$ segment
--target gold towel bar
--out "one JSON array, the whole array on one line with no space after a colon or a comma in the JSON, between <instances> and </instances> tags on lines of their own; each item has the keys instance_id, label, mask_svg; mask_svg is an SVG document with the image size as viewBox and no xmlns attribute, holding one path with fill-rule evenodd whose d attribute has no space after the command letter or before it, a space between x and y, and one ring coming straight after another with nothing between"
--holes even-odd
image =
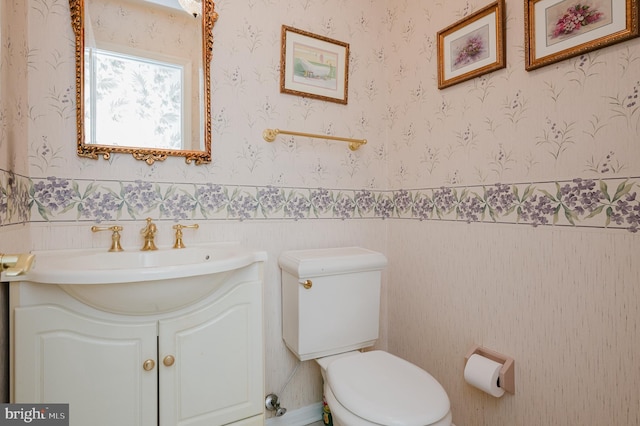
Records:
<instances>
[{"instance_id":1,"label":"gold towel bar","mask_svg":"<svg viewBox=\"0 0 640 426\"><path fill-rule=\"evenodd\" d=\"M357 139L341 137L326 135L320 135L308 133L291 131L276 129L265 129L263 132L263 138L268 142L273 142L278 134L286 134L296 136L300 136L314 138L333 140L349 142L349 149L353 151L357 150L362 145L367 143L367 139Z\"/></svg>"}]
</instances>

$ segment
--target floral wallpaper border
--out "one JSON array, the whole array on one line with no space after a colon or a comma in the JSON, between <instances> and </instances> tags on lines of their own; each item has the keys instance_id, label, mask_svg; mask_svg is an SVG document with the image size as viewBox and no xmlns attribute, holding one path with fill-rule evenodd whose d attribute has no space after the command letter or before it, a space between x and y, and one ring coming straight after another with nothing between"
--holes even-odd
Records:
<instances>
[{"instance_id":1,"label":"floral wallpaper border","mask_svg":"<svg viewBox=\"0 0 640 426\"><path fill-rule=\"evenodd\" d=\"M0 225L45 221L77 221L110 222L142 219L149 216L158 219L177 220L338 219L354 218L438 220L474 222L517 223L534 225L556 225L624 229L636 233L640 227L640 177L595 180L578 178L568 181L483 185L463 187L458 186L404 190L352 190L263 186L240 186L213 184L156 183L139 181L114 181L74 180L56 177L30 179L0 170Z\"/></svg>"}]
</instances>

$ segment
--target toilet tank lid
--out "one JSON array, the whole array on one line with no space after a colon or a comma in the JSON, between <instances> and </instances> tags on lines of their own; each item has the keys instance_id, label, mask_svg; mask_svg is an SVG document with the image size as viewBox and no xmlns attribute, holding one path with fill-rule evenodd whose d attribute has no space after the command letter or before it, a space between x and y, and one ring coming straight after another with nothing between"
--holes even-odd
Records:
<instances>
[{"instance_id":1,"label":"toilet tank lid","mask_svg":"<svg viewBox=\"0 0 640 426\"><path fill-rule=\"evenodd\" d=\"M387 258L381 253L359 247L340 247L338 248L333 248L298 250L286 251L281 254L279 258L279 264L282 269L299 278L307 278L321 276L377 270L381 270L387 265Z\"/></svg>"}]
</instances>

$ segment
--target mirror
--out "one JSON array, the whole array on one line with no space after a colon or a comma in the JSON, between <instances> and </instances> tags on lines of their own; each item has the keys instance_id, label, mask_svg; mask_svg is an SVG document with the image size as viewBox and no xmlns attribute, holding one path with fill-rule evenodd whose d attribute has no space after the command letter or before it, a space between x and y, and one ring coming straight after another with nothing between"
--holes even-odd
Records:
<instances>
[{"instance_id":1,"label":"mirror","mask_svg":"<svg viewBox=\"0 0 640 426\"><path fill-rule=\"evenodd\" d=\"M128 153L150 165L171 156L183 156L187 163L203 164L211 162L211 103L210 70L213 42L213 25L217 18L213 0L69 0L72 26L75 37L77 152L79 156L96 159L100 156L108 160L113 153ZM186 2L196 7L188 12L182 6Z\"/></svg>"}]
</instances>

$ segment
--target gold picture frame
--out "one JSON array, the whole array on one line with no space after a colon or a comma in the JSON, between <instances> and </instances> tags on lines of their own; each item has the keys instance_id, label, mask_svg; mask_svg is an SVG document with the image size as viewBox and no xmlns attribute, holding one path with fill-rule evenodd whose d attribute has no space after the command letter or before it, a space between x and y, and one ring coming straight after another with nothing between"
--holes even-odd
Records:
<instances>
[{"instance_id":1,"label":"gold picture frame","mask_svg":"<svg viewBox=\"0 0 640 426\"><path fill-rule=\"evenodd\" d=\"M498 0L442 30L437 33L438 69L438 88L442 89L496 70L506 67L506 51L505 40L506 36L505 15L505 0Z\"/></svg>"},{"instance_id":2,"label":"gold picture frame","mask_svg":"<svg viewBox=\"0 0 640 426\"><path fill-rule=\"evenodd\" d=\"M528 71L639 36L638 21L638 0L612 0L598 3L575 0L524 0L525 22L525 67Z\"/></svg>"},{"instance_id":3,"label":"gold picture frame","mask_svg":"<svg viewBox=\"0 0 640 426\"><path fill-rule=\"evenodd\" d=\"M344 104L348 103L348 84L349 44L288 26L283 25L281 35L280 86L280 92L300 96Z\"/></svg>"}]
</instances>

